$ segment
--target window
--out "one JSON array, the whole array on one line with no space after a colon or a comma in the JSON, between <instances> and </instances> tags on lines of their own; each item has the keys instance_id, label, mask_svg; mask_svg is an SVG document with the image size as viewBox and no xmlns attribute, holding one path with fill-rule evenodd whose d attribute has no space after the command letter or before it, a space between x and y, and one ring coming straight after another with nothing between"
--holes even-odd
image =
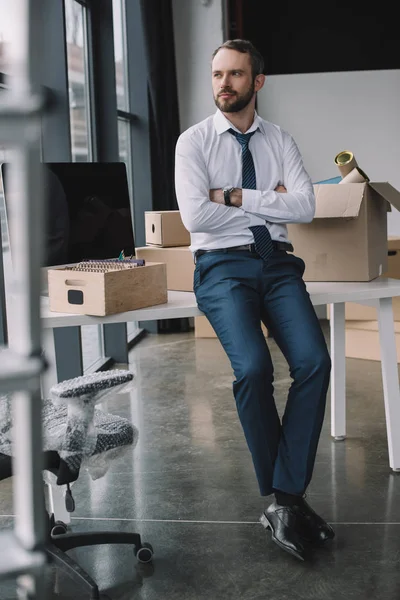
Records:
<instances>
[{"instance_id":1,"label":"window","mask_svg":"<svg viewBox=\"0 0 400 600\"><path fill-rule=\"evenodd\" d=\"M125 44L125 24L123 16L124 12L124 0L113 0L113 19L114 41L114 52L115 58L116 80L117 102L118 110L129 111L129 104L127 80L126 64L125 55L126 57Z\"/></svg>"},{"instance_id":2,"label":"window","mask_svg":"<svg viewBox=\"0 0 400 600\"><path fill-rule=\"evenodd\" d=\"M92 160L92 149L89 102L90 98L88 66L87 35L87 8L76 0L65 0L66 31L68 74L69 97L71 130L71 141L72 161L77 162L84 162Z\"/></svg>"},{"instance_id":3,"label":"window","mask_svg":"<svg viewBox=\"0 0 400 600\"><path fill-rule=\"evenodd\" d=\"M18 7L15 2L10 2L7 0L0 0L0 94L5 92L7 75L11 71L10 67L9 48L15 32L15 25L17 22L17 11ZM1 177L0 179L0 242L2 245L2 255L4 275L4 280L0 284L5 286L5 290L10 289L12 274L11 254L10 250L9 239L4 197ZM0 139L0 163L11 161L11 150L4 145ZM3 311L4 306L0 306L0 310ZM1 291L0 296L3 296Z\"/></svg>"},{"instance_id":4,"label":"window","mask_svg":"<svg viewBox=\"0 0 400 600\"><path fill-rule=\"evenodd\" d=\"M114 48L116 79L116 86L118 117L119 159L127 165L128 181L131 199L133 191L132 180L131 126L134 116L130 111L129 92L127 70L126 34L125 13L125 0L113 0L113 18L114 40Z\"/></svg>"},{"instance_id":5,"label":"window","mask_svg":"<svg viewBox=\"0 0 400 600\"><path fill-rule=\"evenodd\" d=\"M5 206L3 190L1 176L0 178L0 218L1 236L3 255L3 260L8 263L10 259L9 250L9 245L8 230L6 218ZM10 162L10 153L6 147L0 145L0 164L4 162Z\"/></svg>"},{"instance_id":6,"label":"window","mask_svg":"<svg viewBox=\"0 0 400 600\"><path fill-rule=\"evenodd\" d=\"M0 0L0 72L5 73L9 73L9 66L8 47L13 38L14 26L17 21L17 14L16 12L18 8L15 2L11 2L8 0Z\"/></svg>"},{"instance_id":7,"label":"window","mask_svg":"<svg viewBox=\"0 0 400 600\"><path fill-rule=\"evenodd\" d=\"M1 237L3 260L3 264L5 277L12 272L10 248L9 243L8 229L6 217L5 204L1 176L0 179L0 221ZM5 146L0 142L0 164L4 162L9 162L11 158L11 150ZM5 87L2 83L2 78L0 78L0 95L5 88ZM1 5L2 0L0 0L0 16L2 16Z\"/></svg>"},{"instance_id":8,"label":"window","mask_svg":"<svg viewBox=\"0 0 400 600\"><path fill-rule=\"evenodd\" d=\"M128 120L120 117L118 119L118 133L119 151L119 155L120 161L124 162L127 166L128 178L130 181L131 177L130 173L131 161L130 138L130 124Z\"/></svg>"}]
</instances>

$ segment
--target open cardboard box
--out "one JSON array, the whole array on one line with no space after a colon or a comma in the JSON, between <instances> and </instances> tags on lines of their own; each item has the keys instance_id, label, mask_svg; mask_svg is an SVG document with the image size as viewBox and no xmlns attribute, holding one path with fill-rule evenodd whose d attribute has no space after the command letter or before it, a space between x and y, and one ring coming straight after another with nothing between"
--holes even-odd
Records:
<instances>
[{"instance_id":1,"label":"open cardboard box","mask_svg":"<svg viewBox=\"0 0 400 600\"><path fill-rule=\"evenodd\" d=\"M145 307L168 303L166 264L148 263L146 265L131 269L102 272L75 271L67 267L53 267L48 269L49 309L56 312L102 316L140 309Z\"/></svg>"},{"instance_id":2,"label":"open cardboard box","mask_svg":"<svg viewBox=\"0 0 400 600\"><path fill-rule=\"evenodd\" d=\"M288 224L288 236L294 247L294 252L304 260L306 264L304 279L308 281L369 281L383 274L387 269L387 212L391 210L391 205L400 210L400 192L387 182L371 182L367 183L333 184L315 184L316 210L314 221L307 224Z\"/></svg>"}]
</instances>

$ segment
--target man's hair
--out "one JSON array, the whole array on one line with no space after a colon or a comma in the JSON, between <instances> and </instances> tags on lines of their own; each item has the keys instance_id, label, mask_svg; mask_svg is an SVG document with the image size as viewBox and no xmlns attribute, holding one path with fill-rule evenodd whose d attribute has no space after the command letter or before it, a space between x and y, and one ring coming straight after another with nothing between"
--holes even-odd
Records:
<instances>
[{"instance_id":1,"label":"man's hair","mask_svg":"<svg viewBox=\"0 0 400 600\"><path fill-rule=\"evenodd\" d=\"M229 49L235 50L245 54L249 54L251 63L253 79L258 75L264 73L264 60L261 54L254 46L250 41L241 39L235 39L233 40L229 40L217 48L213 53L212 58L214 58L219 51L224 48Z\"/></svg>"}]
</instances>

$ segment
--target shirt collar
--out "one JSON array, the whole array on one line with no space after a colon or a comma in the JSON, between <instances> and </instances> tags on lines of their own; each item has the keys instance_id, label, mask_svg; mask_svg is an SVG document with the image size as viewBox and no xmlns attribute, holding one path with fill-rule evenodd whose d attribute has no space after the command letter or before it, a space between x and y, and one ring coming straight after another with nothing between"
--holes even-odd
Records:
<instances>
[{"instance_id":1,"label":"shirt collar","mask_svg":"<svg viewBox=\"0 0 400 600\"><path fill-rule=\"evenodd\" d=\"M225 116L218 108L214 116L214 124L217 134L219 135L227 131L231 128L236 131L240 132ZM255 115L254 120L251 126L246 133L250 133L259 129L264 133L264 129L262 121L255 110Z\"/></svg>"}]
</instances>

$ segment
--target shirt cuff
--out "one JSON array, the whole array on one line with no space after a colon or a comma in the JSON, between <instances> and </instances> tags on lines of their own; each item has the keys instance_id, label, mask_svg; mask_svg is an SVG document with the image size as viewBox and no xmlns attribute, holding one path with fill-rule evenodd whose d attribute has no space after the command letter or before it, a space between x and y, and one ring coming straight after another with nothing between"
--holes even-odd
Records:
<instances>
[{"instance_id":1,"label":"shirt cuff","mask_svg":"<svg viewBox=\"0 0 400 600\"><path fill-rule=\"evenodd\" d=\"M242 209L246 212L257 212L256 208L259 204L261 193L259 190L247 189L242 189Z\"/></svg>"}]
</instances>

